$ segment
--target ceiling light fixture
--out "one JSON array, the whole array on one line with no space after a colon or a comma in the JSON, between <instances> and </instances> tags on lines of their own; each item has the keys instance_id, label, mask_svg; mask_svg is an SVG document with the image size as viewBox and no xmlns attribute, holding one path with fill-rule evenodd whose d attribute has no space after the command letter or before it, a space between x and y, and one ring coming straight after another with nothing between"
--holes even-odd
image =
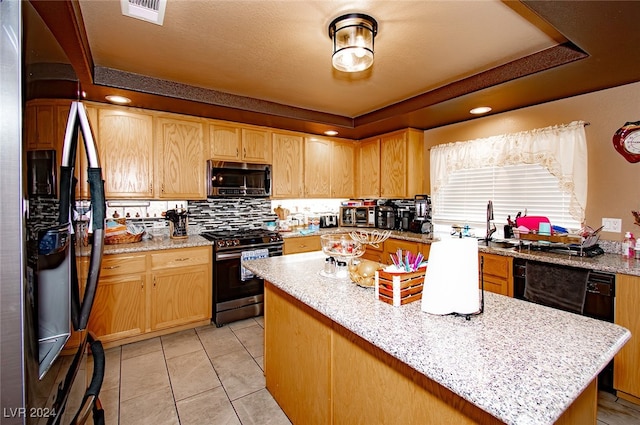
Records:
<instances>
[{"instance_id":1,"label":"ceiling light fixture","mask_svg":"<svg viewBox=\"0 0 640 425\"><path fill-rule=\"evenodd\" d=\"M469 111L472 114L477 114L475 115L484 114L489 112L493 109L491 107L485 106L481 106L483 107L478 107L474 108Z\"/></svg>"},{"instance_id":2,"label":"ceiling light fixture","mask_svg":"<svg viewBox=\"0 0 640 425\"><path fill-rule=\"evenodd\" d=\"M373 18L365 14L357 13L351 13L339 17L333 20L329 26L329 35L333 42L333 50L332 63L335 69L345 72L359 72L367 69L372 65L374 58L374 39L377 33L377 21Z\"/></svg>"},{"instance_id":3,"label":"ceiling light fixture","mask_svg":"<svg viewBox=\"0 0 640 425\"><path fill-rule=\"evenodd\" d=\"M127 104L131 103L131 99L128 98L123 96L115 95L109 95L105 96L106 99L107 100L112 103L119 104L124 105L122 104Z\"/></svg>"}]
</instances>

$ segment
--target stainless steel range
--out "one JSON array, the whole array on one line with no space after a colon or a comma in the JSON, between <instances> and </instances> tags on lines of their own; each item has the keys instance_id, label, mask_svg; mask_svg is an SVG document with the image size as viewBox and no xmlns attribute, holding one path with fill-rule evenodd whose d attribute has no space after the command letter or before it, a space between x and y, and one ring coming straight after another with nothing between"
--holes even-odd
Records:
<instances>
[{"instance_id":1,"label":"stainless steel range","mask_svg":"<svg viewBox=\"0 0 640 425\"><path fill-rule=\"evenodd\" d=\"M212 282L213 288L212 321L219 327L227 323L263 314L264 286L264 280L254 275L242 266L244 260L283 255L283 241L280 233L257 229L232 231L205 232L200 235L207 239L215 242L213 249L213 277Z\"/></svg>"}]
</instances>

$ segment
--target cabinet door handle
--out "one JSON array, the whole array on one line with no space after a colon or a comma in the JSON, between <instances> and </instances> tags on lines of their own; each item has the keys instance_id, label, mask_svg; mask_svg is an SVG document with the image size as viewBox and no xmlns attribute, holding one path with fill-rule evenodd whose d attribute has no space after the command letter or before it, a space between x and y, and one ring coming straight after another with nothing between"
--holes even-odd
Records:
<instances>
[{"instance_id":1,"label":"cabinet door handle","mask_svg":"<svg viewBox=\"0 0 640 425\"><path fill-rule=\"evenodd\" d=\"M109 270L116 269L120 267L119 265L115 265L111 266L104 266L103 268L107 270Z\"/></svg>"},{"instance_id":2,"label":"cabinet door handle","mask_svg":"<svg viewBox=\"0 0 640 425\"><path fill-rule=\"evenodd\" d=\"M184 257L186 258L177 258L175 261L181 262L189 260L189 257Z\"/></svg>"},{"instance_id":3,"label":"cabinet door handle","mask_svg":"<svg viewBox=\"0 0 640 425\"><path fill-rule=\"evenodd\" d=\"M243 158L246 158L246 154L247 156L246 152L246 148L243 148Z\"/></svg>"},{"instance_id":4,"label":"cabinet door handle","mask_svg":"<svg viewBox=\"0 0 640 425\"><path fill-rule=\"evenodd\" d=\"M156 278L154 275L153 282L153 286L155 289L156 285Z\"/></svg>"}]
</instances>

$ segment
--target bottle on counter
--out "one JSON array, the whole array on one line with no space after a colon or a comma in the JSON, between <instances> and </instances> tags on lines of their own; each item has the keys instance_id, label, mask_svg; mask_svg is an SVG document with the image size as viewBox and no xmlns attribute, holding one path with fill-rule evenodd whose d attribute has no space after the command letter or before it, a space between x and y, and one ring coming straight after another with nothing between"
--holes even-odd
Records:
<instances>
[{"instance_id":1,"label":"bottle on counter","mask_svg":"<svg viewBox=\"0 0 640 425\"><path fill-rule=\"evenodd\" d=\"M336 272L336 277L339 278L347 278L348 274L347 265L345 261L337 261Z\"/></svg>"},{"instance_id":2,"label":"bottle on counter","mask_svg":"<svg viewBox=\"0 0 640 425\"><path fill-rule=\"evenodd\" d=\"M325 263L324 270L325 274L333 275L336 271L336 267L335 260L333 257L329 257L325 259Z\"/></svg>"},{"instance_id":3,"label":"bottle on counter","mask_svg":"<svg viewBox=\"0 0 640 425\"><path fill-rule=\"evenodd\" d=\"M640 260L640 239L639 239L637 240L636 241L634 250L635 258L636 260Z\"/></svg>"},{"instance_id":4,"label":"bottle on counter","mask_svg":"<svg viewBox=\"0 0 640 425\"><path fill-rule=\"evenodd\" d=\"M636 240L631 232L626 232L624 239L622 243L622 256L625 258L634 258L635 254L634 252L635 250Z\"/></svg>"}]
</instances>

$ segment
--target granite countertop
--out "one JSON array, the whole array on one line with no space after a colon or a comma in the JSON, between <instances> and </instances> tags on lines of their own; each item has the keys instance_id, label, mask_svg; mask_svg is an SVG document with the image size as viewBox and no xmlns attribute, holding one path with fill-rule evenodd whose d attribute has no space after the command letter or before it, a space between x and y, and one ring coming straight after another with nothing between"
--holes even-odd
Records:
<instances>
[{"instance_id":1,"label":"granite countertop","mask_svg":"<svg viewBox=\"0 0 640 425\"><path fill-rule=\"evenodd\" d=\"M640 260L636 260L632 258L624 258L618 254L606 253L592 258L572 256L524 249L520 251L509 248L504 248L488 247L479 242L479 251L481 252L544 262L613 273L618 273L636 276L640 276ZM441 238L430 235L413 233L406 231L391 231L391 238L421 243L433 243ZM367 228L357 228L337 227L322 229L309 235L316 235L342 233L347 233L354 230L363 230L367 231L379 229ZM284 238L304 236L309 236L293 232L282 233Z\"/></svg>"},{"instance_id":2,"label":"granite countertop","mask_svg":"<svg viewBox=\"0 0 640 425\"><path fill-rule=\"evenodd\" d=\"M320 251L248 261L244 266L310 307L506 423L513 424L552 424L563 413L614 356L630 337L630 331L617 325L495 294L486 292L484 313L468 321L461 317L432 315L422 312L420 301L395 307L375 299L373 289L360 287L352 283L319 276L325 257Z\"/></svg>"},{"instance_id":3,"label":"granite countertop","mask_svg":"<svg viewBox=\"0 0 640 425\"><path fill-rule=\"evenodd\" d=\"M180 248L184 248L213 245L213 242L206 239L199 235L190 235L186 238L182 239L172 239L168 236L155 236L150 240L144 240L140 242L123 244L104 245L104 255L130 253L172 249ZM91 247L87 246L88 247L76 248L76 255L81 256L89 256Z\"/></svg>"}]
</instances>

